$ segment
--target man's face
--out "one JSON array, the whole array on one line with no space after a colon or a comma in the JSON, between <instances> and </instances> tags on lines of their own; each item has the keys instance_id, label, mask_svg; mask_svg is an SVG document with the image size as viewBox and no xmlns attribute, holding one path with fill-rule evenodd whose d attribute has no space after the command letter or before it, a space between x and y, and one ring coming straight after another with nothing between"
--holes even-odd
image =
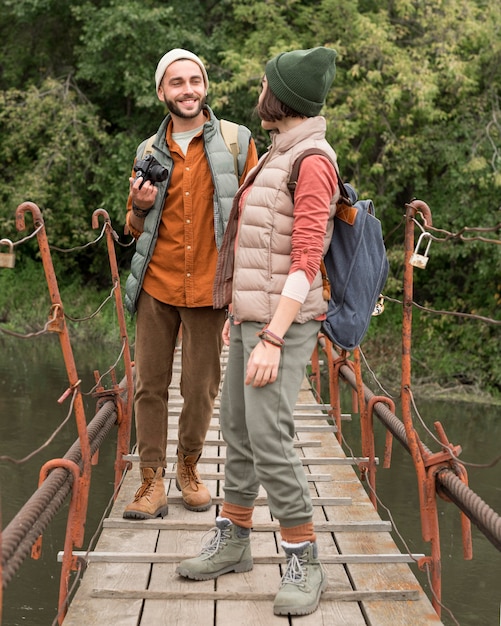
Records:
<instances>
[{"instance_id":1,"label":"man's face","mask_svg":"<svg viewBox=\"0 0 501 626\"><path fill-rule=\"evenodd\" d=\"M196 62L189 60L180 60L174 62L168 66L158 89L158 96L161 101L165 103L171 114L186 119L196 118L200 113L206 101L206 87L201 69Z\"/></svg>"}]
</instances>

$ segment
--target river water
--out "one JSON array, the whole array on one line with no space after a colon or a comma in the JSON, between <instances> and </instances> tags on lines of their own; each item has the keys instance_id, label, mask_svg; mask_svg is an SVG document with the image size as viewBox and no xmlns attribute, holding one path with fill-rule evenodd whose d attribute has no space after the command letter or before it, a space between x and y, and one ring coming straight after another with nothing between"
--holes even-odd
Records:
<instances>
[{"instance_id":1,"label":"river water","mask_svg":"<svg viewBox=\"0 0 501 626\"><path fill-rule=\"evenodd\" d=\"M32 341L0 338L0 455L20 460L42 445L67 415L69 403L58 404L57 400L69 385L57 337L45 337ZM442 560L442 621L447 625L459 623L463 626L499 626L501 597L501 553L473 526L473 561L463 561L459 512L453 505L439 501ZM56 555L63 548L67 510L65 506L44 534L41 558L37 561L27 558L4 592L2 626L51 626L57 611L60 566ZM501 431L501 408L466 402L418 401L419 412L428 425L441 421L451 442L462 446L461 458L470 463L487 464L500 453ZM393 520L411 552L429 554L431 549L421 538L418 497L415 474L409 454L394 441L391 469L377 469L377 493L384 505L390 509ZM20 464L0 460L0 516L4 528L37 488L39 470L48 459L63 456L77 437L75 427L71 419L54 442L30 460ZM101 449L98 464L93 470L84 548L86 549L112 496L116 439L114 431ZM492 508L501 514L501 462L490 469L467 467L470 485ZM85 346L74 354L84 394L94 386L93 370L98 369L102 374L116 359L119 351L98 352ZM359 421L343 422L343 434L350 443L355 454L359 454ZM382 458L384 446L384 429L376 419L376 454ZM90 395L84 395L88 420L95 414L95 402ZM424 588L428 591L427 577L413 564L413 570ZM380 505L379 512L383 519L389 519L386 511ZM439 448L427 443L433 451ZM343 412L350 407L343 405Z\"/></svg>"}]
</instances>

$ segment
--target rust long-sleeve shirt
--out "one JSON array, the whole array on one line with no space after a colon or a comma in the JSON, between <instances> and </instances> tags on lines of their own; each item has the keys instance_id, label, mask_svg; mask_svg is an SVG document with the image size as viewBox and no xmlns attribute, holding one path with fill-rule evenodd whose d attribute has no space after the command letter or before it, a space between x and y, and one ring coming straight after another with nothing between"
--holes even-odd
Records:
<instances>
[{"instance_id":1,"label":"rust long-sleeve shirt","mask_svg":"<svg viewBox=\"0 0 501 626\"><path fill-rule=\"evenodd\" d=\"M172 122L167 128L166 141L174 162L167 197L164 206L155 249L145 274L143 289L155 299L173 306L192 307L213 306L212 292L218 253L215 242L213 199L214 187L207 159L205 155L202 132L192 139L185 156L173 138L172 139ZM129 196L126 223L132 235L136 237L140 235L139 224L131 212L132 204ZM240 180L242 183L248 171L257 163L257 153L254 143L251 139L245 169Z\"/></svg>"}]
</instances>

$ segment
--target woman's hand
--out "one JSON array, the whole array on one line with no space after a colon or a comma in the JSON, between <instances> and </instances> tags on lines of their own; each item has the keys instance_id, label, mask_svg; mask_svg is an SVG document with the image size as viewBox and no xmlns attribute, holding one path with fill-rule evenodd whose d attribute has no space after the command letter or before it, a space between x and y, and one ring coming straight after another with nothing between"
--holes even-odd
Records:
<instances>
[{"instance_id":1,"label":"woman's hand","mask_svg":"<svg viewBox=\"0 0 501 626\"><path fill-rule=\"evenodd\" d=\"M229 346L230 342L230 327L231 325L229 317L225 322L223 327L222 334L222 338L224 345Z\"/></svg>"},{"instance_id":2,"label":"woman's hand","mask_svg":"<svg viewBox=\"0 0 501 626\"><path fill-rule=\"evenodd\" d=\"M252 384L253 387L262 387L275 381L277 377L281 354L281 350L279 346L275 346L264 341L260 341L252 351L248 361L245 382L246 385Z\"/></svg>"}]
</instances>

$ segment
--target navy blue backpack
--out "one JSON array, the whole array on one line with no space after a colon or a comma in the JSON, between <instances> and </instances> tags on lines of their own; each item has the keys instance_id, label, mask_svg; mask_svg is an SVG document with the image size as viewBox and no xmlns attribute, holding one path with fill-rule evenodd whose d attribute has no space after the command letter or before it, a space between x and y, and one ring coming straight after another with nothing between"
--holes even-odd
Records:
<instances>
[{"instance_id":1,"label":"navy blue backpack","mask_svg":"<svg viewBox=\"0 0 501 626\"><path fill-rule=\"evenodd\" d=\"M329 248L324 257L325 272L322 267L324 285L327 281L331 291L326 297L329 301L327 316L323 323L323 332L335 344L344 350L352 350L361 343L367 331L388 275L389 267L380 221L375 217L375 210L372 200L358 200L357 194L351 185L343 183L338 173L340 195L334 220L334 229ZM327 154L317 149L310 149L301 154L294 163L288 185L293 200L301 161L309 155L318 154L329 158Z\"/></svg>"}]
</instances>

